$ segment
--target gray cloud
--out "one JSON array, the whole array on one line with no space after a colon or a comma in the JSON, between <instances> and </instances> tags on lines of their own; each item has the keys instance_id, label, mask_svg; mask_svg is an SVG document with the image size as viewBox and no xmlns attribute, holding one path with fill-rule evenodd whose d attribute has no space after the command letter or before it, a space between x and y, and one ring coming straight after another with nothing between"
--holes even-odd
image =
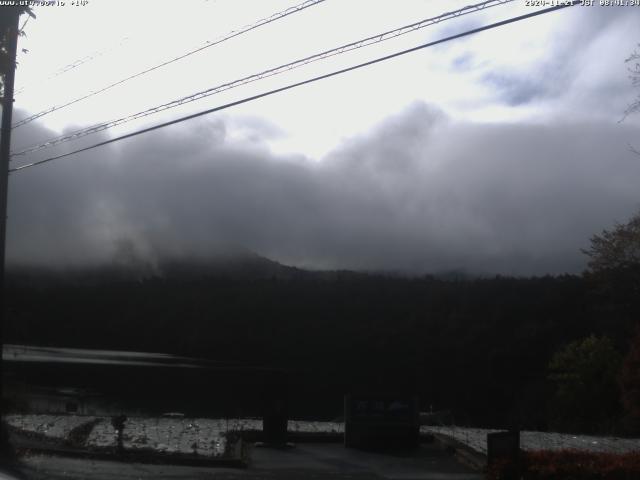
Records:
<instances>
[{"instance_id":1,"label":"gray cloud","mask_svg":"<svg viewBox=\"0 0 640 480\"><path fill-rule=\"evenodd\" d=\"M510 106L516 106L543 101L555 102L569 95L580 96L580 101L574 103L582 110L608 110L615 115L624 104L628 80L625 71L624 60L632 50L636 39L632 36L640 19L640 10L635 9L596 7L575 8L552 14L555 26L548 37L541 37L538 47L545 46L544 57L531 61L524 60L518 67L510 64L502 64L492 61L492 52L474 51L473 37L449 48L460 50L461 45L467 45L469 51L459 56L468 70L476 70L480 81L488 86L495 94L497 99ZM602 81L602 71L619 74L608 75L606 83ZM460 65L454 61L451 66L452 71L459 71ZM468 64L471 58L476 62L472 69Z\"/></svg>"},{"instance_id":2,"label":"gray cloud","mask_svg":"<svg viewBox=\"0 0 640 480\"><path fill-rule=\"evenodd\" d=\"M481 125L454 122L432 106L416 103L368 133L348 141L318 163L301 156L279 156L270 152L251 122L215 118L168 129L11 175L8 255L11 262L61 264L110 260L131 246L151 262L162 256L209 256L228 248L245 248L279 261L307 267L402 271L420 273L459 269L485 273L530 274L577 272L585 266L579 249L587 245L590 235L627 218L640 206L637 188L640 178L640 162L625 146L633 131L630 126L577 123L548 127L537 125ZM234 140L234 129L254 129L256 141Z\"/></svg>"},{"instance_id":3,"label":"gray cloud","mask_svg":"<svg viewBox=\"0 0 640 480\"><path fill-rule=\"evenodd\" d=\"M504 72L500 73L489 72L483 76L483 81L491 85L491 87L498 91L504 102L511 106L516 106L528 103L549 93L548 82L542 82L538 79L533 80L524 75Z\"/></svg>"}]
</instances>

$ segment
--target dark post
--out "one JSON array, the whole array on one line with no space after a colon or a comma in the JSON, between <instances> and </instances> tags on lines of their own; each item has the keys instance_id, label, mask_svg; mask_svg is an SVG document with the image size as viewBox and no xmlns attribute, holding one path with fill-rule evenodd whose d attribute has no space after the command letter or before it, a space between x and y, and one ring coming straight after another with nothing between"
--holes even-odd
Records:
<instances>
[{"instance_id":1,"label":"dark post","mask_svg":"<svg viewBox=\"0 0 640 480\"><path fill-rule=\"evenodd\" d=\"M111 423L117 435L117 439L116 452L120 454L124 452L123 441L123 434L125 423L127 419L126 415L120 415L111 417Z\"/></svg>"},{"instance_id":2,"label":"dark post","mask_svg":"<svg viewBox=\"0 0 640 480\"><path fill-rule=\"evenodd\" d=\"M0 35L4 34L7 41L7 62L2 67L2 73L4 82L4 94L2 100L2 118L0 130L0 415L3 409L4 391L2 383L3 374L2 349L4 342L3 330L5 318L6 305L5 300L5 253L8 186L8 175L14 88L15 68L19 23L20 9L14 6L1 9L0 16ZM0 455L7 455L10 449L7 433L4 424L0 424Z\"/></svg>"},{"instance_id":3,"label":"dark post","mask_svg":"<svg viewBox=\"0 0 640 480\"><path fill-rule=\"evenodd\" d=\"M264 404L263 405L263 446L282 448L290 446L287 442L288 410L288 391L289 387L288 382L288 374L285 372L274 372L267 377L263 393Z\"/></svg>"}]
</instances>

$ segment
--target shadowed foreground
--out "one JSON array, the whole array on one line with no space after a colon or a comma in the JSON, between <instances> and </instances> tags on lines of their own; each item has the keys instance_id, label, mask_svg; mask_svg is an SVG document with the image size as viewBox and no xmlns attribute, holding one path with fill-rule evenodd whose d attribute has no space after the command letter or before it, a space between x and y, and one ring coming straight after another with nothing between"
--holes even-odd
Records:
<instances>
[{"instance_id":1,"label":"shadowed foreground","mask_svg":"<svg viewBox=\"0 0 640 480\"><path fill-rule=\"evenodd\" d=\"M422 446L413 452L392 454L370 452L348 449L339 444L304 444L288 450L278 450L254 448L251 453L251 461L248 469L209 468L83 460L40 455L22 457L20 469L28 479L38 480L63 478L68 479L143 479L150 478L195 479L233 479L237 478L290 479L298 478L317 479L332 478L371 479L392 479L396 478L411 479L468 480L482 479L483 475L472 471L459 463L436 443Z\"/></svg>"}]
</instances>

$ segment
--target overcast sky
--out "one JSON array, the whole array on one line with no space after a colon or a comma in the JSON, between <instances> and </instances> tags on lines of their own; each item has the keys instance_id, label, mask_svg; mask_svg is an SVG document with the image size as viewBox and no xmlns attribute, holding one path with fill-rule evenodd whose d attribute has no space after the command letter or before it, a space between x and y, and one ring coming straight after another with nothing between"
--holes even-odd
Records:
<instances>
[{"instance_id":1,"label":"overcast sky","mask_svg":"<svg viewBox=\"0 0 640 480\"><path fill-rule=\"evenodd\" d=\"M582 272L587 262L580 249L588 246L589 236L628 218L640 209L640 156L631 153L629 144L640 147L640 114L621 120L626 108L640 92L632 87L625 62L640 41L640 7L588 7L576 6L456 40L323 81L12 174L10 179L7 257L10 262L63 265L112 260L128 244L144 260L153 263L164 257L206 257L227 250L246 250L299 267L395 271L417 274L458 270L486 274L538 275ZM37 7L21 38L14 117L15 121L75 98L184 53L297 3L293 0L86 1L66 1L64 6ZM334 47L468 5L470 0L328 0L14 129L13 151L74 130L127 115ZM519 0L419 30L398 38L250 84L56 147L14 159L17 166L297 81L534 10ZM92 58L76 68L56 75L66 64Z\"/></svg>"}]
</instances>

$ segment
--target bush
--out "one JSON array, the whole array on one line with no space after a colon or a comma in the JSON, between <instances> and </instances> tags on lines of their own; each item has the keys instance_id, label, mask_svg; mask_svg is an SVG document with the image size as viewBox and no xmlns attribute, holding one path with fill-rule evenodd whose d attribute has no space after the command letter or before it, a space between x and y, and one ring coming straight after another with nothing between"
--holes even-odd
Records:
<instances>
[{"instance_id":1,"label":"bush","mask_svg":"<svg viewBox=\"0 0 640 480\"><path fill-rule=\"evenodd\" d=\"M588 452L572 450L562 450L558 451L528 451L522 453L520 469L524 480L627 480L640 478L640 452L624 453L624 454ZM487 478L494 480L501 480L513 477L516 466L507 462L497 462L489 467Z\"/></svg>"},{"instance_id":2,"label":"bush","mask_svg":"<svg viewBox=\"0 0 640 480\"><path fill-rule=\"evenodd\" d=\"M637 326L635 336L632 341L628 353L623 362L619 378L619 383L622 394L622 402L626 410L631 417L636 419L640 419L640 326Z\"/></svg>"},{"instance_id":3,"label":"bush","mask_svg":"<svg viewBox=\"0 0 640 480\"><path fill-rule=\"evenodd\" d=\"M555 394L551 401L551 424L553 428L565 431L592 433L610 430L613 422L620 414L620 408L617 378L622 360L613 343L608 337L592 336L572 342L554 354L549 364L550 373L549 378L555 385Z\"/></svg>"}]
</instances>

